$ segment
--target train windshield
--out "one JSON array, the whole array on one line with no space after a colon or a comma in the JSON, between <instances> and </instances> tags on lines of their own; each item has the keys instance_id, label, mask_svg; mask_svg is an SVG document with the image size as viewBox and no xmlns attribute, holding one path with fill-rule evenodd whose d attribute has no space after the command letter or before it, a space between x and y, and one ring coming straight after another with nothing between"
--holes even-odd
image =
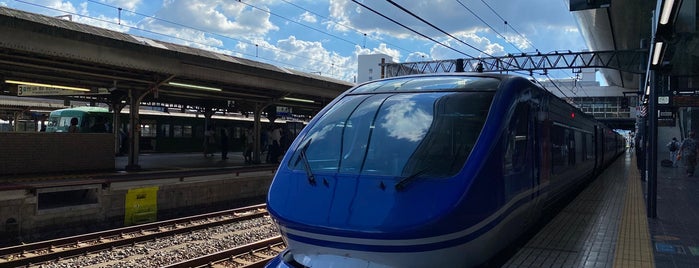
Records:
<instances>
[{"instance_id":1,"label":"train windshield","mask_svg":"<svg viewBox=\"0 0 699 268\"><path fill-rule=\"evenodd\" d=\"M461 169L472 149L483 127L495 92L491 91L472 92L416 92L396 94L348 95L338 102L311 127L290 159L289 167L295 170L303 170L315 172L405 177L418 175L433 177L447 177L455 175Z\"/></svg>"}]
</instances>

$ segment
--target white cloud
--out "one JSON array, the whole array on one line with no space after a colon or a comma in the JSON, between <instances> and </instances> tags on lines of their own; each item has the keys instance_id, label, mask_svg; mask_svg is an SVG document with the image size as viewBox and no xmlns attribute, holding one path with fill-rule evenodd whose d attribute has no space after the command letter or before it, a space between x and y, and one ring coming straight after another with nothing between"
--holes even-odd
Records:
<instances>
[{"instance_id":1,"label":"white cloud","mask_svg":"<svg viewBox=\"0 0 699 268\"><path fill-rule=\"evenodd\" d=\"M183 0L164 4L163 8L159 12L159 18L179 24L188 26L192 28L223 35L243 37L248 36L261 36L280 28L269 21L270 14L266 12L248 7L241 3L235 2L217 0L211 1ZM178 25L169 24L163 21L155 20L146 20L150 23L146 27L178 29L182 27Z\"/></svg>"},{"instance_id":2,"label":"white cloud","mask_svg":"<svg viewBox=\"0 0 699 268\"><path fill-rule=\"evenodd\" d=\"M70 1L50 0L41 0L39 1L35 1L34 5L35 4L39 6L45 6L54 9L46 13L50 16L54 16L63 15L67 12L76 14L79 13L77 9ZM66 11L65 12L55 11L56 10Z\"/></svg>"},{"instance_id":3,"label":"white cloud","mask_svg":"<svg viewBox=\"0 0 699 268\"><path fill-rule=\"evenodd\" d=\"M314 41L301 40L292 35L284 39L277 40L275 45L269 44L265 44L263 52L272 54L270 57L277 61L295 63L293 66L286 66L297 69L301 67L301 71L312 72L318 72L322 75L348 81L351 81L356 72L356 57L352 56L343 56L337 53L324 48L322 42ZM248 49L254 49L254 47L247 45L237 47L247 47Z\"/></svg>"},{"instance_id":4,"label":"white cloud","mask_svg":"<svg viewBox=\"0 0 699 268\"><path fill-rule=\"evenodd\" d=\"M301 13L300 19L305 22L310 23L312 24L317 22L317 20L316 16L307 11L302 14Z\"/></svg>"},{"instance_id":5,"label":"white cloud","mask_svg":"<svg viewBox=\"0 0 699 268\"><path fill-rule=\"evenodd\" d=\"M355 52L355 59L357 55L378 54L385 54L391 56L392 60L395 62L401 62L401 55L399 50L388 48L388 47L385 43L381 43L378 47L372 48L366 49L368 48L362 48L356 47Z\"/></svg>"}]
</instances>

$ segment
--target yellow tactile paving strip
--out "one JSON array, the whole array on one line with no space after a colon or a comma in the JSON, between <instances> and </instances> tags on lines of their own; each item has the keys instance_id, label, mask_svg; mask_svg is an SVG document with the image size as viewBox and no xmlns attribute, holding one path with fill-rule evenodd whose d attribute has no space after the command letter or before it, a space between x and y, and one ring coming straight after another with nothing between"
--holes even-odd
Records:
<instances>
[{"instance_id":1,"label":"yellow tactile paving strip","mask_svg":"<svg viewBox=\"0 0 699 268\"><path fill-rule=\"evenodd\" d=\"M640 174L636 168L633 153L627 153L618 159L583 190L544 227L525 244L503 267L557 267L602 267L606 268L617 267L654 267L654 258L651 246Z\"/></svg>"},{"instance_id":2,"label":"yellow tactile paving strip","mask_svg":"<svg viewBox=\"0 0 699 268\"><path fill-rule=\"evenodd\" d=\"M639 171L633 165L627 177L627 189L619 232L618 241L616 245L614 263L614 268L637 267L655 267L652 247L647 220L647 216Z\"/></svg>"}]
</instances>

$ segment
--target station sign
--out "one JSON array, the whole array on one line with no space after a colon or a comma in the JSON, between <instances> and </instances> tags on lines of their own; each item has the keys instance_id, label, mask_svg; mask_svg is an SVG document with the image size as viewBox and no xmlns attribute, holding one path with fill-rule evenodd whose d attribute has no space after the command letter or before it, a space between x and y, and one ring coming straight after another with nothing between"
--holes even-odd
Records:
<instances>
[{"instance_id":1,"label":"station sign","mask_svg":"<svg viewBox=\"0 0 699 268\"><path fill-rule=\"evenodd\" d=\"M289 115L293 113L293 111L291 107L281 106L277 106L276 109L277 114L280 115Z\"/></svg>"},{"instance_id":2,"label":"station sign","mask_svg":"<svg viewBox=\"0 0 699 268\"><path fill-rule=\"evenodd\" d=\"M72 90L68 90L59 88L43 86L27 85L17 85L17 96L57 96L80 95L94 95L111 94L107 88L99 88L95 90L88 92L84 92Z\"/></svg>"},{"instance_id":3,"label":"station sign","mask_svg":"<svg viewBox=\"0 0 699 268\"><path fill-rule=\"evenodd\" d=\"M657 117L658 126L675 126L676 124L676 120L675 111L671 108L661 108L657 110L658 114L658 119Z\"/></svg>"},{"instance_id":4,"label":"station sign","mask_svg":"<svg viewBox=\"0 0 699 268\"><path fill-rule=\"evenodd\" d=\"M67 95L81 95L83 94L73 90L69 90L57 88L43 86L23 85L18 85L17 96L44 96Z\"/></svg>"},{"instance_id":5,"label":"station sign","mask_svg":"<svg viewBox=\"0 0 699 268\"><path fill-rule=\"evenodd\" d=\"M688 88L690 89L686 89L676 90L672 92L671 106L676 107L699 107L699 89L694 89Z\"/></svg>"}]
</instances>

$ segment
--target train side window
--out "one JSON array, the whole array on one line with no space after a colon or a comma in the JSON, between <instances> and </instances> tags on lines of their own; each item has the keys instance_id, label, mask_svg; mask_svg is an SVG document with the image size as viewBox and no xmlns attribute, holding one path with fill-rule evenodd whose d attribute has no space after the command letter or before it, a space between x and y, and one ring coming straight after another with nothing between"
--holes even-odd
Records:
<instances>
[{"instance_id":1,"label":"train side window","mask_svg":"<svg viewBox=\"0 0 699 268\"><path fill-rule=\"evenodd\" d=\"M552 173L557 174L564 170L567 165L568 153L569 149L567 145L567 129L563 128L564 127L553 125L550 132L551 142L551 153L552 169Z\"/></svg>"},{"instance_id":2,"label":"train side window","mask_svg":"<svg viewBox=\"0 0 699 268\"><path fill-rule=\"evenodd\" d=\"M594 145L592 139L592 134L588 133L585 134L586 144L587 149L586 152L586 159L593 159L594 157Z\"/></svg>"},{"instance_id":3,"label":"train side window","mask_svg":"<svg viewBox=\"0 0 699 268\"><path fill-rule=\"evenodd\" d=\"M161 126L161 133L162 137L170 137L170 125L168 124L164 124L162 125Z\"/></svg>"},{"instance_id":4,"label":"train side window","mask_svg":"<svg viewBox=\"0 0 699 268\"><path fill-rule=\"evenodd\" d=\"M504 158L505 170L504 184L505 188L505 199L509 200L523 190L531 186L531 181L528 176L521 176L520 173L528 171L526 164L527 162L527 147L528 143L530 110L528 103L522 103L516 107L509 125L509 132L506 136L507 147Z\"/></svg>"},{"instance_id":5,"label":"train side window","mask_svg":"<svg viewBox=\"0 0 699 268\"><path fill-rule=\"evenodd\" d=\"M59 126L64 127L69 127L70 125L70 123L71 117L61 117L60 119Z\"/></svg>"},{"instance_id":6,"label":"train side window","mask_svg":"<svg viewBox=\"0 0 699 268\"><path fill-rule=\"evenodd\" d=\"M157 133L157 128L155 123L143 123L140 125L141 129L141 137L156 137Z\"/></svg>"},{"instance_id":7,"label":"train side window","mask_svg":"<svg viewBox=\"0 0 699 268\"><path fill-rule=\"evenodd\" d=\"M575 140L574 131L570 129L565 129L565 133L567 148L567 157L568 165L572 167L575 163L575 156L576 150L575 145Z\"/></svg>"},{"instance_id":8,"label":"train side window","mask_svg":"<svg viewBox=\"0 0 699 268\"><path fill-rule=\"evenodd\" d=\"M505 167L506 173L519 172L525 163L529 128L529 105L525 103L518 105L515 111L511 122L510 123L510 131L507 142L507 149L505 155Z\"/></svg>"},{"instance_id":9,"label":"train side window","mask_svg":"<svg viewBox=\"0 0 699 268\"><path fill-rule=\"evenodd\" d=\"M575 156L574 161L579 161L581 162L585 160L584 156L584 152L585 148L584 146L583 133L579 131L574 131L574 141L575 147L574 145L575 152Z\"/></svg>"},{"instance_id":10,"label":"train side window","mask_svg":"<svg viewBox=\"0 0 699 268\"><path fill-rule=\"evenodd\" d=\"M173 128L173 137L181 137L183 136L182 127L181 125L174 125Z\"/></svg>"},{"instance_id":11,"label":"train side window","mask_svg":"<svg viewBox=\"0 0 699 268\"><path fill-rule=\"evenodd\" d=\"M182 136L185 137L189 138L193 136L192 133L192 126L190 125L184 125L182 131Z\"/></svg>"}]
</instances>

